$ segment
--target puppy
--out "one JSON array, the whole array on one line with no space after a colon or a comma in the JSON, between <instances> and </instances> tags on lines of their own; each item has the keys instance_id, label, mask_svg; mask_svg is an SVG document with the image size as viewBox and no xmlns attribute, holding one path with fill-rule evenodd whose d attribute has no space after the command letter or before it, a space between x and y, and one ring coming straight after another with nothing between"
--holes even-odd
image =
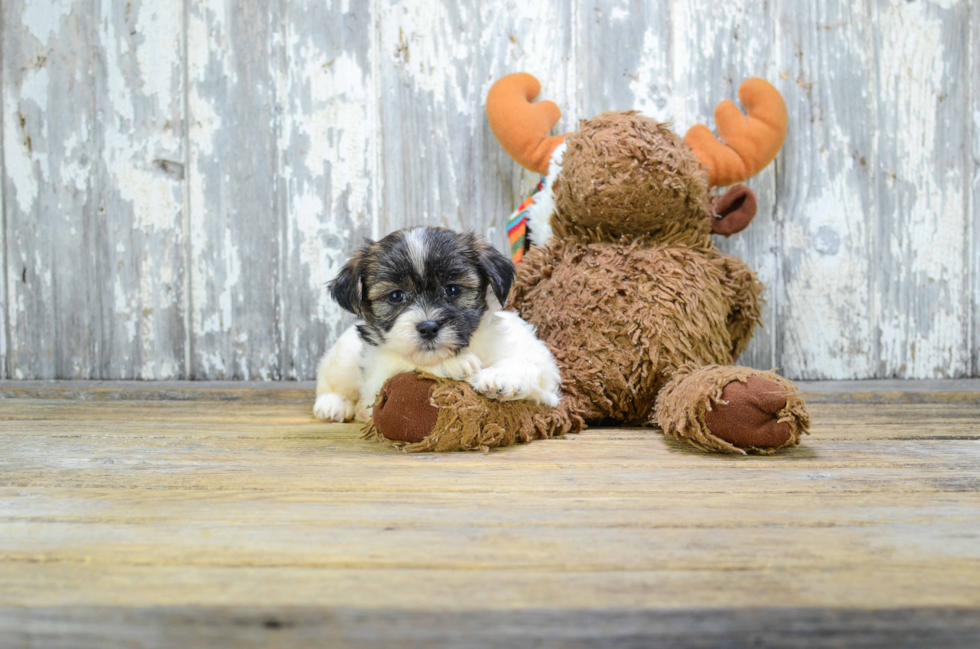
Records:
<instances>
[{"instance_id":1,"label":"puppy","mask_svg":"<svg viewBox=\"0 0 980 649\"><path fill-rule=\"evenodd\" d=\"M395 232L376 242L369 242L356 251L329 286L331 294L341 307L359 316L357 323L344 332L319 363L314 414L325 421L367 420L380 389L389 378L401 372L421 370L440 377L468 381L478 393L500 400L525 399L555 407L559 401L560 374L552 354L536 336L535 330L515 313L501 310L516 274L512 262L475 235L438 228L419 227Z\"/></svg>"}]
</instances>

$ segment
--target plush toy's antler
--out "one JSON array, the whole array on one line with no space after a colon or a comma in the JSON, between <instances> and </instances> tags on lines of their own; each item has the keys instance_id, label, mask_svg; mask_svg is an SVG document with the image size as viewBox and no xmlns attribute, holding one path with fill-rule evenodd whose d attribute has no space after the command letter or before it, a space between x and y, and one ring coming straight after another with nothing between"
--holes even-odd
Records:
<instances>
[{"instance_id":1,"label":"plush toy's antler","mask_svg":"<svg viewBox=\"0 0 980 649\"><path fill-rule=\"evenodd\" d=\"M529 103L540 93L540 82L533 76L526 73L509 74L498 80L491 88L487 97L487 117L495 136L510 156L525 168L543 174L547 174L551 155L555 148L565 139L565 135L548 137L548 133L561 117L561 111L554 102L544 101L533 104Z\"/></svg>"},{"instance_id":2,"label":"plush toy's antler","mask_svg":"<svg viewBox=\"0 0 980 649\"><path fill-rule=\"evenodd\" d=\"M706 126L698 124L692 127L685 136L685 142L708 171L711 184L715 186L726 186L749 179L758 173L775 158L784 141L787 129L787 111L782 96L772 85L763 79L751 78L742 83L739 89L739 98L749 114L745 115L730 101L726 100L719 103L715 110L716 127L723 143L718 140Z\"/></svg>"}]
</instances>

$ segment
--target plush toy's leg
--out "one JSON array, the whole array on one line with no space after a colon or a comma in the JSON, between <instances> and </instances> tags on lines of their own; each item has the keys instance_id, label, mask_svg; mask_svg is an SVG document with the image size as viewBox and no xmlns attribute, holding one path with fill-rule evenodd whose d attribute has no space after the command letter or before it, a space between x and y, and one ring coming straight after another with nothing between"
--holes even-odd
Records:
<instances>
[{"instance_id":1,"label":"plush toy's leg","mask_svg":"<svg viewBox=\"0 0 980 649\"><path fill-rule=\"evenodd\" d=\"M580 416L569 415L563 408L552 408L523 401L496 401L476 393L468 383L413 373L403 373L389 379L381 391L373 409L373 420L366 425L365 436L389 442L410 452L435 451L483 450L578 432L585 426Z\"/></svg>"},{"instance_id":2,"label":"plush toy's leg","mask_svg":"<svg viewBox=\"0 0 980 649\"><path fill-rule=\"evenodd\" d=\"M656 407L656 419L666 435L685 440L704 450L734 453L770 454L781 448L798 445L801 434L808 433L809 418L805 405L792 382L774 373L739 367L710 365L698 367L682 367L659 392Z\"/></svg>"}]
</instances>

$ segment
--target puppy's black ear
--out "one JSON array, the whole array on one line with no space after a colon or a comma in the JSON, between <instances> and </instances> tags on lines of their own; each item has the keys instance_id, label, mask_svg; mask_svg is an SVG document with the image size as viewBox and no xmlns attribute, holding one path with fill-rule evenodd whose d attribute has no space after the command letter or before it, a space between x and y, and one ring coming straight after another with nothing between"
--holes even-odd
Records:
<instances>
[{"instance_id":1,"label":"puppy's black ear","mask_svg":"<svg viewBox=\"0 0 980 649\"><path fill-rule=\"evenodd\" d=\"M344 309L356 315L360 315L362 291L362 276L364 268L364 261L370 241L368 241L364 246L356 251L347 262L336 277L329 284L329 288L332 298Z\"/></svg>"},{"instance_id":2,"label":"puppy's black ear","mask_svg":"<svg viewBox=\"0 0 980 649\"><path fill-rule=\"evenodd\" d=\"M482 241L478 241L476 245L480 266L500 304L504 305L515 277L516 271L514 263L493 247Z\"/></svg>"}]
</instances>

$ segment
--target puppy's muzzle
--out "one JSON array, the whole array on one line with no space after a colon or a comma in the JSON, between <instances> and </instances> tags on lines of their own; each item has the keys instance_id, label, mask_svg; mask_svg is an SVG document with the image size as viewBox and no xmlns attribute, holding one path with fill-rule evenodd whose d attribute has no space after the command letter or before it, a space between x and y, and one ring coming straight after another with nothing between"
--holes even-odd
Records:
<instances>
[{"instance_id":1,"label":"puppy's muzzle","mask_svg":"<svg viewBox=\"0 0 980 649\"><path fill-rule=\"evenodd\" d=\"M428 320L418 323L416 328L421 338L430 341L435 339L438 335L441 325L437 322L433 320Z\"/></svg>"}]
</instances>

